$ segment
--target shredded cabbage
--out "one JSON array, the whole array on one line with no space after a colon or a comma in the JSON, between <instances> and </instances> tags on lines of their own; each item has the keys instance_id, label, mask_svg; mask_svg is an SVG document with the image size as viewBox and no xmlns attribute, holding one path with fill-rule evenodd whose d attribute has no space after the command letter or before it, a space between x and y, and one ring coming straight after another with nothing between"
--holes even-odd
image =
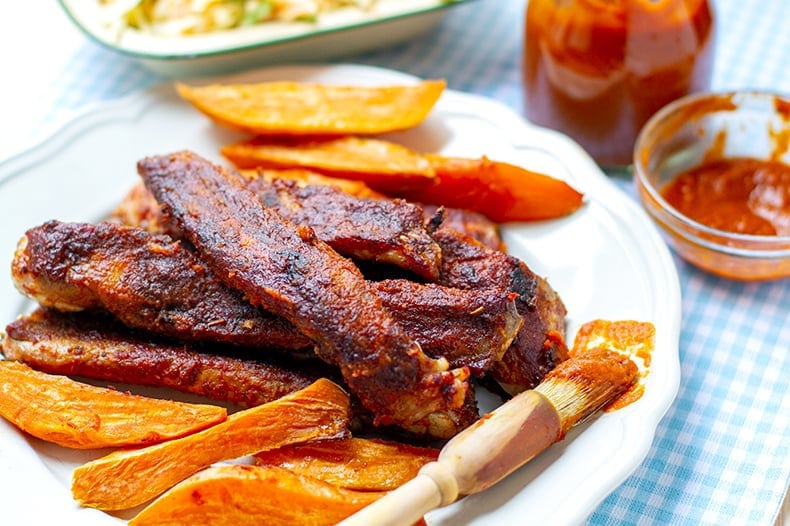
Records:
<instances>
[{"instance_id":1,"label":"shredded cabbage","mask_svg":"<svg viewBox=\"0 0 790 526\"><path fill-rule=\"evenodd\" d=\"M120 11L124 24L142 31L165 35L185 35L210 32L272 21L315 21L323 13L344 7L367 9L377 0L99 0L103 6L114 11Z\"/></svg>"}]
</instances>

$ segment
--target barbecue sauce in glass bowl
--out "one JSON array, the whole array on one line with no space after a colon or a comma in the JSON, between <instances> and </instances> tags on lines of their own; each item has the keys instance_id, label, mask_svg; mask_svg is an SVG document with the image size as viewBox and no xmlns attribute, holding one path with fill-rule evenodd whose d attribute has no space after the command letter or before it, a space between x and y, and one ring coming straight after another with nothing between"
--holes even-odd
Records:
<instances>
[{"instance_id":1,"label":"barbecue sauce in glass bowl","mask_svg":"<svg viewBox=\"0 0 790 526\"><path fill-rule=\"evenodd\" d=\"M680 173L662 189L662 194L668 203L681 213L695 221L717 229L740 234L775 236L790 236L790 166L781 162L745 157L712 160Z\"/></svg>"},{"instance_id":2,"label":"barbecue sauce in glass bowl","mask_svg":"<svg viewBox=\"0 0 790 526\"><path fill-rule=\"evenodd\" d=\"M566 133L583 147L600 165L610 167L626 166L630 164L635 139L640 129L655 112L671 101L692 92L703 91L709 87L712 70L714 39L714 11L707 0L530 0L527 7L525 35L524 68L526 115L532 122Z\"/></svg>"},{"instance_id":3,"label":"barbecue sauce in glass bowl","mask_svg":"<svg viewBox=\"0 0 790 526\"><path fill-rule=\"evenodd\" d=\"M740 92L695 94L674 101L651 117L637 138L633 160L634 180L639 200L679 256L698 267L723 277L745 280L790 279L790 98L779 94L744 91Z\"/></svg>"}]
</instances>

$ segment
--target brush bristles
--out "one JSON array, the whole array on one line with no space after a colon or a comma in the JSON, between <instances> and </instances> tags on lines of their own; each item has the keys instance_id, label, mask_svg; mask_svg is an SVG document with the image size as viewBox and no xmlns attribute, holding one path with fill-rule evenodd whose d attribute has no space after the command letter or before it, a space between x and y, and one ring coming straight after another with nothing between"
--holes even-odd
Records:
<instances>
[{"instance_id":1,"label":"brush bristles","mask_svg":"<svg viewBox=\"0 0 790 526\"><path fill-rule=\"evenodd\" d=\"M606 349L594 349L572 357L552 370L535 389L546 397L554 406L560 416L562 437L572 427L590 416L627 391L638 379L638 367L625 355Z\"/></svg>"}]
</instances>

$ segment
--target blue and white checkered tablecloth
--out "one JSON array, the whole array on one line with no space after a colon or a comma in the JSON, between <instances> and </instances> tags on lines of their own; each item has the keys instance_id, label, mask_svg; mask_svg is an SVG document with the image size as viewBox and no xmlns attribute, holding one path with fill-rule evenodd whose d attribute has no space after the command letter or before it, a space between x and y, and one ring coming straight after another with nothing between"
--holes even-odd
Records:
<instances>
[{"instance_id":1,"label":"blue and white checkered tablecloth","mask_svg":"<svg viewBox=\"0 0 790 526\"><path fill-rule=\"evenodd\" d=\"M714 277L676 259L683 295L680 355L682 378L678 397L658 427L654 443L642 465L587 519L590 524L774 524L790 479L790 280L747 284ZM0 63L4 77L0 86L0 159L33 141L38 134L84 105L120 96L163 80L133 61L95 45L76 31L54 2L33 0L0 6ZM502 102L519 112L523 109L520 63L525 0L479 0L453 8L434 32L412 42L378 52L343 58L347 61L396 69L424 77L446 77L450 88L481 94ZM713 90L756 88L790 93L790 3L786 0L717 0L718 41ZM617 182L633 196L629 180Z\"/></svg>"}]
</instances>

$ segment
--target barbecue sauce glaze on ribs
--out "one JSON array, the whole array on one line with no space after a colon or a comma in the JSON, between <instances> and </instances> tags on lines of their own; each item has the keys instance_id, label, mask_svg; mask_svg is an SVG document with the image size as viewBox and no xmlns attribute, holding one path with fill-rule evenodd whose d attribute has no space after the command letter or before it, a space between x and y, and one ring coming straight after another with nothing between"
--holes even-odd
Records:
<instances>
[{"instance_id":1,"label":"barbecue sauce glaze on ribs","mask_svg":"<svg viewBox=\"0 0 790 526\"><path fill-rule=\"evenodd\" d=\"M343 385L337 368L318 360L292 359L288 356L271 353L262 356L258 349L249 349L213 344L196 344L157 337L147 332L130 329L104 311L61 312L41 307L29 314L21 316L6 327L5 336L0 335L0 349L7 359L23 362L38 370L50 373L75 376L109 382L171 389L242 407L251 407L272 401L303 388L323 377ZM433 413L407 427L381 429L373 425L374 416L352 396L352 430L356 433L382 433L424 439L448 439L475 422L479 417L474 390L470 387L461 408Z\"/></svg>"},{"instance_id":2,"label":"barbecue sauce glaze on ribs","mask_svg":"<svg viewBox=\"0 0 790 526\"><path fill-rule=\"evenodd\" d=\"M257 356L265 356L271 348L312 353L313 344L286 320L253 306L238 293L224 285L191 251L162 235L154 235L139 229L106 222L93 224L50 221L28 230L20 242L12 264L12 276L19 289L43 305L66 311L103 309L111 312L126 325L155 334L196 342L230 344L258 348ZM453 367L468 367L480 377L510 346L522 322L515 305L515 294L499 289L459 289L404 280L390 279L370 284L386 308L430 357L447 359Z\"/></svg>"},{"instance_id":3,"label":"barbecue sauce glaze on ribs","mask_svg":"<svg viewBox=\"0 0 790 526\"><path fill-rule=\"evenodd\" d=\"M533 273L525 263L514 256L487 247L470 236L460 232L440 229L432 234L442 248L442 268L439 282L447 286L472 289L498 288L510 291L517 295L516 305L523 322L514 342L499 360L494 363L489 373L491 378L510 395L535 387L550 370L570 356L564 339L566 309L561 299L545 279Z\"/></svg>"},{"instance_id":4,"label":"barbecue sauce glaze on ribs","mask_svg":"<svg viewBox=\"0 0 790 526\"><path fill-rule=\"evenodd\" d=\"M262 311L245 301L241 293L223 285L195 254L167 236L150 234L138 228L130 228L107 223L65 223L50 221L40 226L29 229L19 243L12 264L12 276L18 289L44 306L66 311L102 308L108 310L128 326L145 329L156 334L187 340L231 343L236 345L301 349L313 347L311 341L294 330L292 325L281 318Z\"/></svg>"},{"instance_id":5,"label":"barbecue sauce glaze on ribs","mask_svg":"<svg viewBox=\"0 0 790 526\"><path fill-rule=\"evenodd\" d=\"M190 152L181 152L165 156L146 158L138 163L138 171L149 190L215 274L229 286L241 291L250 302L287 319L302 333L317 344L317 353L322 359L339 367L348 386L376 416L377 423L407 425L418 421L433 412L460 407L466 397L468 369L448 370L447 360L428 358L415 341L398 325L356 267L316 237L311 227L291 224L274 210L262 206L255 193L245 187L240 177Z\"/></svg>"},{"instance_id":6,"label":"barbecue sauce glaze on ribs","mask_svg":"<svg viewBox=\"0 0 790 526\"><path fill-rule=\"evenodd\" d=\"M415 205L402 200L381 198L362 198L348 194L336 186L304 184L295 180L271 178L271 172L245 174L243 180L246 186L255 192L266 207L274 210L295 225L310 225L318 237L339 253L355 260L389 264L401 268L426 281L437 281L441 258L440 248L426 229L422 210ZM153 233L166 233L176 238L182 237L177 226L162 216L159 204L143 185L136 185L113 212L112 219L123 224L141 227Z\"/></svg>"},{"instance_id":7,"label":"barbecue sauce glaze on ribs","mask_svg":"<svg viewBox=\"0 0 790 526\"><path fill-rule=\"evenodd\" d=\"M446 355L453 366L469 365L478 376L490 368L490 376L510 395L536 386L546 373L569 356L564 339L566 309L560 297L544 278L535 274L523 261L506 253L496 225L478 214L468 211L423 205L424 223L441 250L441 265L438 278L430 280L455 289L479 290L496 289L517 294L518 315L523 321L517 337L506 354L494 349L488 354L498 356L494 360L460 361L451 358L474 353L467 344L459 342L453 349L436 352L436 339L418 339L431 356ZM420 245L425 246L423 233L414 225L413 214L403 202L350 195L336 187L303 184L290 180L278 181L271 173L266 177L244 177L247 185L261 184L260 188L271 195L263 200L302 224L312 227L319 238L333 245L339 238L353 236L355 232L368 231L355 242L360 246L376 247L382 255L371 249L368 255L363 249L354 256L351 252L343 253L358 260L387 261L416 274L416 269L408 256ZM177 229L155 212L157 205L155 198L136 189L126 198L117 216L128 222L172 231ZM409 219L368 221L363 219L374 210L384 211L381 201L395 203L388 211ZM366 275L396 275L390 270L364 265ZM318 209L318 204L332 201L331 213L307 214L303 211ZM398 230L413 233L397 242L385 241ZM399 247L391 253L402 255L387 259L382 248L388 246ZM414 311L410 305L394 312ZM342 252L343 244L339 242L336 248Z\"/></svg>"},{"instance_id":8,"label":"barbecue sauce glaze on ribs","mask_svg":"<svg viewBox=\"0 0 790 526\"><path fill-rule=\"evenodd\" d=\"M327 366L320 368L309 362L291 360L268 353L266 361L250 358L259 354L249 349L245 356L239 348L220 345L198 345L155 337L146 332L130 329L105 313L89 311L66 313L39 308L30 314L20 317L6 327L6 337L0 340L0 346L6 358L24 362L36 369L53 374L69 375L127 384L169 388L244 407L250 407L269 402L308 386L320 377L331 376Z\"/></svg>"}]
</instances>

